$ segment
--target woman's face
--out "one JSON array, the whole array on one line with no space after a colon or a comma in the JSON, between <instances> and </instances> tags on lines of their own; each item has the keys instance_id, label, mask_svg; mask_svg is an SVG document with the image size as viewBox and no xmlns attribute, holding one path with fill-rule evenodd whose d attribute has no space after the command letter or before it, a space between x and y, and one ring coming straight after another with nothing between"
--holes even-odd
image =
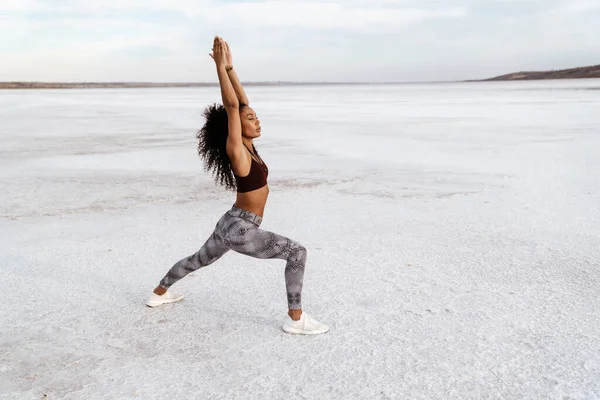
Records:
<instances>
[{"instance_id":1,"label":"woman's face","mask_svg":"<svg viewBox=\"0 0 600 400\"><path fill-rule=\"evenodd\" d=\"M261 132L260 121L257 117L255 111L251 107L247 106L240 109L240 114L242 129L242 135L249 138L256 138L260 136Z\"/></svg>"}]
</instances>

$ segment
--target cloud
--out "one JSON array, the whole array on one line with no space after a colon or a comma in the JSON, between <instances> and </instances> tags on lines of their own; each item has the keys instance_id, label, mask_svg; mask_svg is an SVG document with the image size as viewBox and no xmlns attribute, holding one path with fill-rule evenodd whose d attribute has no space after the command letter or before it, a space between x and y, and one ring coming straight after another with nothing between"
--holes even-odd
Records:
<instances>
[{"instance_id":1,"label":"cloud","mask_svg":"<svg viewBox=\"0 0 600 400\"><path fill-rule=\"evenodd\" d=\"M269 0L246 2L225 2L213 0L173 0L169 2L154 0L92 0L81 2L71 0L53 4L39 0L0 0L0 10L7 12L43 13L54 17L55 23L74 22L63 20L71 13L75 13L80 17L101 17L106 13L118 11L124 13L120 18L136 19L136 12L145 11L177 13L186 17L200 20L214 28L238 27L253 28L269 27L315 29L364 29L369 30L376 26L380 27L397 28L431 19L465 17L467 10L463 7L444 7L433 9L419 7L414 4L408 6L403 2L387 0L366 2L362 1L339 1Z\"/></svg>"},{"instance_id":2,"label":"cloud","mask_svg":"<svg viewBox=\"0 0 600 400\"><path fill-rule=\"evenodd\" d=\"M572 13L578 13L591 11L600 9L600 0L571 0L562 5L559 9L560 11Z\"/></svg>"},{"instance_id":3,"label":"cloud","mask_svg":"<svg viewBox=\"0 0 600 400\"><path fill-rule=\"evenodd\" d=\"M85 1L71 0L63 0L59 1L47 0L0 0L0 10L3 12L15 11L28 12L59 12L70 11L85 12L115 10L133 10L137 9L156 10L175 10L179 11L192 10L198 10L206 5L210 5L210 2L201 0L173 0L169 2L158 0L89 0Z\"/></svg>"},{"instance_id":4,"label":"cloud","mask_svg":"<svg viewBox=\"0 0 600 400\"><path fill-rule=\"evenodd\" d=\"M460 78L460 71L464 71L464 77L495 75L512 70L565 67L597 62L600 57L600 0L328 0L260 0L256 1L186 0L0 0L0 79L72 79L109 80L135 79L174 80L214 80L214 68L207 55L214 33L226 37L234 49L237 64L247 80L337 80L419 80Z\"/></svg>"},{"instance_id":5,"label":"cloud","mask_svg":"<svg viewBox=\"0 0 600 400\"><path fill-rule=\"evenodd\" d=\"M0 14L9 12L20 11L26 11L39 10L44 9L44 5L41 1L33 0L0 0Z\"/></svg>"},{"instance_id":6,"label":"cloud","mask_svg":"<svg viewBox=\"0 0 600 400\"><path fill-rule=\"evenodd\" d=\"M214 12L210 16L210 20L221 26L242 26L250 28L273 27L288 27L308 29L313 28L331 30L340 29L363 30L371 30L375 28L399 28L429 19L442 18L459 18L466 15L466 10L459 8L432 10L413 8L397 8L381 7L385 4L396 4L392 2L348 5L340 2L321 2L296 0L280 1L267 1L244 3L231 3L217 6Z\"/></svg>"}]
</instances>

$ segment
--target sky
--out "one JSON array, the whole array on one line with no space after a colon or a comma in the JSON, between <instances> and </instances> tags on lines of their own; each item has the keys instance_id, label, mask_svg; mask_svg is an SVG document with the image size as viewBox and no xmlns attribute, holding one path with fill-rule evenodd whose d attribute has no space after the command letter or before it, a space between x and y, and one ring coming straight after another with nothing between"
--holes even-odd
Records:
<instances>
[{"instance_id":1,"label":"sky","mask_svg":"<svg viewBox=\"0 0 600 400\"><path fill-rule=\"evenodd\" d=\"M515 71L556 69L600 64L600 0L337 0L267 0L263 1L169 0L0 0L0 81L97 81L217 82L214 63L208 55L214 35L220 35L229 42L238 74L243 81L332 81L388 82L439 81L485 78Z\"/></svg>"}]
</instances>

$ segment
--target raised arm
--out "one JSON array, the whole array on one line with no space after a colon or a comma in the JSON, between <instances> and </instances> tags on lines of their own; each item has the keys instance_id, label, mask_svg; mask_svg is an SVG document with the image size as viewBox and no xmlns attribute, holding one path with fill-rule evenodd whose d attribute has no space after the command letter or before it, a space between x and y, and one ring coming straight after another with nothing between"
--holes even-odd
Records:
<instances>
[{"instance_id":1,"label":"raised arm","mask_svg":"<svg viewBox=\"0 0 600 400\"><path fill-rule=\"evenodd\" d=\"M227 54L226 61L226 68L228 75L240 104L245 105L249 105L249 101L246 95L241 83L233 66L232 54L228 44L225 40L224 42L226 47Z\"/></svg>"},{"instance_id":2,"label":"raised arm","mask_svg":"<svg viewBox=\"0 0 600 400\"><path fill-rule=\"evenodd\" d=\"M223 104L226 110L228 118L228 134L226 146L227 153L231 161L234 172L238 175L242 174L247 168L249 164L248 159L243 147L241 122L239 114L239 102L232 83L228 75L226 68L226 64L228 51L226 44L221 38L215 37L213 47L213 51L210 55L215 61L221 92Z\"/></svg>"}]
</instances>

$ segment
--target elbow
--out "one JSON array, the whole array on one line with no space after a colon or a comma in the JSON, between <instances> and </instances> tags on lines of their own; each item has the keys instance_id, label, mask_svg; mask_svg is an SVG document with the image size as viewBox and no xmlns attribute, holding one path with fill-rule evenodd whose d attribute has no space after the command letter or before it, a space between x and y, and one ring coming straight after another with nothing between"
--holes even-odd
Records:
<instances>
[{"instance_id":1,"label":"elbow","mask_svg":"<svg viewBox=\"0 0 600 400\"><path fill-rule=\"evenodd\" d=\"M235 111L239 110L239 103L236 98L236 100L224 100L224 107L225 107L227 111Z\"/></svg>"}]
</instances>

